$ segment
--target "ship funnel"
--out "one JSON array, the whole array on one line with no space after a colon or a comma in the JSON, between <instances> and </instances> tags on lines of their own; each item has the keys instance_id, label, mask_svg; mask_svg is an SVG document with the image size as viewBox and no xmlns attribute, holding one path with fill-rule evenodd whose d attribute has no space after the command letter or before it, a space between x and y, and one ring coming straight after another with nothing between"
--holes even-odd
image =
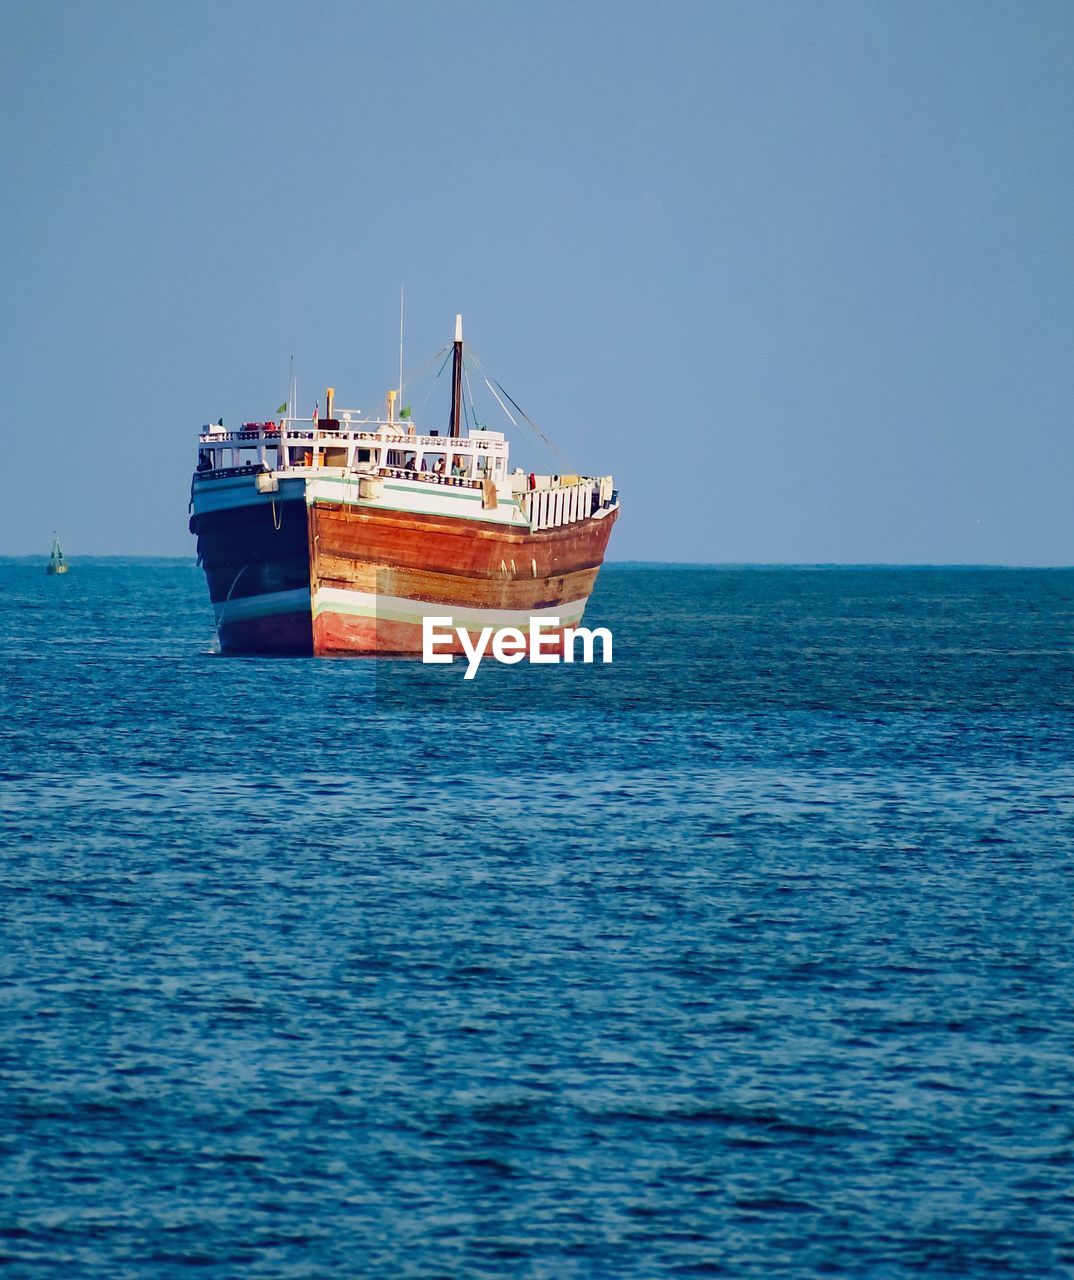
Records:
<instances>
[{"instance_id":1,"label":"ship funnel","mask_svg":"<svg viewBox=\"0 0 1074 1280\"><path fill-rule=\"evenodd\" d=\"M326 389L326 415L327 419L333 419L334 415L333 411L334 405L334 388L330 387Z\"/></svg>"}]
</instances>

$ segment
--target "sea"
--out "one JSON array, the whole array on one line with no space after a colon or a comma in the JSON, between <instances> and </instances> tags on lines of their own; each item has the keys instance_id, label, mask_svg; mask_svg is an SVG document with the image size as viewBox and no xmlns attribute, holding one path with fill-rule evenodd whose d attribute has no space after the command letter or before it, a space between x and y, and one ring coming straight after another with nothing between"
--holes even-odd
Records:
<instances>
[{"instance_id":1,"label":"sea","mask_svg":"<svg viewBox=\"0 0 1074 1280\"><path fill-rule=\"evenodd\" d=\"M203 578L192 559L73 559L67 577L46 577L42 559L0 561L0 1270L14 1279L451 1278L1074 1277L1074 570L606 566L585 619L613 632L612 664L464 668L400 660L221 658Z\"/></svg>"}]
</instances>

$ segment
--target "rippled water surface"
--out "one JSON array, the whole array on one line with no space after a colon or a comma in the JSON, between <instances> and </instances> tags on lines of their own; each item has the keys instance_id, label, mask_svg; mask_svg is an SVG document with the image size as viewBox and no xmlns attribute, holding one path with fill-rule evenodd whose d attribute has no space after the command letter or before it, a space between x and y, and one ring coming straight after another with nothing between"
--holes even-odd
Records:
<instances>
[{"instance_id":1,"label":"rippled water surface","mask_svg":"<svg viewBox=\"0 0 1074 1280\"><path fill-rule=\"evenodd\" d=\"M211 613L201 575L188 561L75 562L68 578L46 578L39 563L0 561L3 666L0 738L0 1266L13 1277L274 1277L1069 1276L1074 1274L1074 660L1074 573L982 570L605 570L587 619L614 629L613 666L463 670L404 662L224 659L212 655Z\"/></svg>"}]
</instances>

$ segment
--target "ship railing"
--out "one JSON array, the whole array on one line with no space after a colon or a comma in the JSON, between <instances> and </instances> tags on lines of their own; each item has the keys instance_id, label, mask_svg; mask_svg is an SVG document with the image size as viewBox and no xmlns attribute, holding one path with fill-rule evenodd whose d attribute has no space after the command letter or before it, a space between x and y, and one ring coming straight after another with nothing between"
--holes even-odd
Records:
<instances>
[{"instance_id":1,"label":"ship railing","mask_svg":"<svg viewBox=\"0 0 1074 1280\"><path fill-rule=\"evenodd\" d=\"M210 478L214 480L225 478L256 475L264 469L259 462L249 462L242 465L212 468L194 471L194 480L200 480Z\"/></svg>"},{"instance_id":2,"label":"ship railing","mask_svg":"<svg viewBox=\"0 0 1074 1280\"><path fill-rule=\"evenodd\" d=\"M329 430L315 429L295 430L287 427L282 436L286 442L297 439L314 440L320 443L351 443L366 444L409 452L489 454L507 454L508 443L501 439L484 439L479 436L454 438L442 436L411 436L404 434L388 434L378 431L338 429ZM266 437L274 443L279 439L278 435Z\"/></svg>"},{"instance_id":3,"label":"ship railing","mask_svg":"<svg viewBox=\"0 0 1074 1280\"><path fill-rule=\"evenodd\" d=\"M555 528L574 523L587 518L602 506L602 488L600 480L586 479L574 484L564 486L527 490L518 495L520 506L530 525L532 530Z\"/></svg>"},{"instance_id":4,"label":"ship railing","mask_svg":"<svg viewBox=\"0 0 1074 1280\"><path fill-rule=\"evenodd\" d=\"M450 452L453 447L467 452L492 453L507 452L507 442L497 433L484 433L456 438L439 435L411 435L398 423L371 421L326 429L315 426L312 420L285 419L282 432L278 423L246 424L238 430L228 430L211 425L203 428L198 443L217 445L264 442L274 444L297 439L322 441L369 442L403 448Z\"/></svg>"},{"instance_id":5,"label":"ship railing","mask_svg":"<svg viewBox=\"0 0 1074 1280\"><path fill-rule=\"evenodd\" d=\"M199 438L199 443L216 445L238 443L254 443L264 440L270 440L275 443L279 436L278 427L275 433L263 432L259 430L215 431L203 431Z\"/></svg>"},{"instance_id":6,"label":"ship railing","mask_svg":"<svg viewBox=\"0 0 1074 1280\"><path fill-rule=\"evenodd\" d=\"M403 468L362 466L353 468L298 463L282 468L272 468L257 461L251 461L243 464L200 469L194 473L196 479L233 477L254 475L271 470L281 473L285 472L354 474L415 481L448 487L483 489L484 477L476 478L444 475L433 472L419 472Z\"/></svg>"},{"instance_id":7,"label":"ship railing","mask_svg":"<svg viewBox=\"0 0 1074 1280\"><path fill-rule=\"evenodd\" d=\"M390 478L412 480L452 487L474 488L478 489L482 488L483 478L474 479L468 476L452 476L429 471L418 471L401 468L382 467L371 473Z\"/></svg>"}]
</instances>

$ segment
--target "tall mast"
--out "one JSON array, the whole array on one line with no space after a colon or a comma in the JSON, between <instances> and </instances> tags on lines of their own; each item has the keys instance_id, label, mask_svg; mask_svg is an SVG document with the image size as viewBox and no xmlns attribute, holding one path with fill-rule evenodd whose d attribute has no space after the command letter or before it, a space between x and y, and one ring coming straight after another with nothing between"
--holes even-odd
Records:
<instances>
[{"instance_id":1,"label":"tall mast","mask_svg":"<svg viewBox=\"0 0 1074 1280\"><path fill-rule=\"evenodd\" d=\"M403 358L404 336L404 286L401 284L400 293L400 318L399 341L399 369L398 398L400 407L402 407L403 387Z\"/></svg>"},{"instance_id":2,"label":"tall mast","mask_svg":"<svg viewBox=\"0 0 1074 1280\"><path fill-rule=\"evenodd\" d=\"M452 396L451 407L450 436L457 439L460 435L460 421L462 401L462 317L460 313L456 317L453 359Z\"/></svg>"}]
</instances>

